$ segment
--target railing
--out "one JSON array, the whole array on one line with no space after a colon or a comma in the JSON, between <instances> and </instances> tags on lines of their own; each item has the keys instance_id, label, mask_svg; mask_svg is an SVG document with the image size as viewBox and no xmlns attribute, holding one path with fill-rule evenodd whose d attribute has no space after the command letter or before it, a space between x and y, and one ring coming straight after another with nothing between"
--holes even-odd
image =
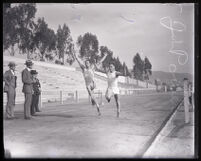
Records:
<instances>
[{"instance_id":1,"label":"railing","mask_svg":"<svg viewBox=\"0 0 201 161\"><path fill-rule=\"evenodd\" d=\"M131 85L135 85L140 86L146 88L156 88L156 85L151 84L148 82L146 82L142 81L127 77L123 76L119 76L118 78L118 82L121 83L123 83ZM107 81L107 77L105 73L97 72L96 70L95 75L96 77L105 81Z\"/></svg>"},{"instance_id":2,"label":"railing","mask_svg":"<svg viewBox=\"0 0 201 161\"><path fill-rule=\"evenodd\" d=\"M60 104L73 103L78 103L81 101L79 100L84 100L88 99L90 102L90 99L87 90L83 89L79 90L42 90L39 101L40 101L40 107L42 107L44 102L60 102ZM120 87L120 95L136 95L152 93L156 93L156 91L153 87L153 89L142 88L136 89L121 89ZM106 89L104 90L95 90L94 92L95 96L98 100L99 103L102 104L104 95L105 95ZM16 96L16 104L20 104L24 103L24 96L22 92L20 96L21 97ZM7 100L6 94L4 92L4 105L6 104ZM20 101L19 99L20 97Z\"/></svg>"},{"instance_id":3,"label":"railing","mask_svg":"<svg viewBox=\"0 0 201 161\"><path fill-rule=\"evenodd\" d=\"M120 89L120 94L123 95L133 95L137 94L137 95L141 94L145 94L156 93L157 92L155 88L137 88L133 89Z\"/></svg>"},{"instance_id":4,"label":"railing","mask_svg":"<svg viewBox=\"0 0 201 161\"><path fill-rule=\"evenodd\" d=\"M57 97L54 96L56 95L53 95L54 101L60 102L60 104L65 104L65 99L68 102L73 101L75 103L79 103L80 101L80 99L84 99L88 98L89 103L90 102L90 98L86 90L81 90L69 91L61 90L59 91L53 91L53 92L57 92ZM139 88L141 89L120 89L120 95L135 95L146 94L155 93L158 92L154 89L156 88L149 89L145 89ZM94 92L95 96L98 101L99 104L103 104L103 98L105 94L106 90L95 90ZM50 98L44 98L43 99L43 95L45 97L45 92L50 93L48 92L52 92L52 91L42 91L40 97L40 105L42 108L43 101L46 102L47 102L48 99L50 100Z\"/></svg>"},{"instance_id":5,"label":"railing","mask_svg":"<svg viewBox=\"0 0 201 161\"><path fill-rule=\"evenodd\" d=\"M66 103L65 102L65 101L69 103L71 99L71 102L76 103L80 102L80 99L85 99L86 101L87 97L89 102L90 100L90 98L87 92L87 90L62 90L42 90L39 100L39 105L41 109L43 107L43 103L48 102L60 102L61 105ZM194 110L194 92L188 88L188 84L186 83L184 83L184 91L177 91L180 92L184 97L185 124L190 122L190 113L189 115L190 105ZM121 89L120 87L120 95L140 95L158 93L159 91L155 88L145 88ZM104 90L95 90L94 92L95 96L97 99L99 104L103 104L103 95L105 95L106 89ZM3 99L4 105L7 103L7 98L5 92L3 96L5 98ZM24 99L24 97L22 100L23 92L20 98L22 99L20 103L23 103ZM191 95L192 99L191 97L192 102L190 104L189 98ZM163 93L167 93L167 90L164 90ZM15 97L18 99L20 97ZM17 101L19 103L17 99L16 103L17 105Z\"/></svg>"}]
</instances>

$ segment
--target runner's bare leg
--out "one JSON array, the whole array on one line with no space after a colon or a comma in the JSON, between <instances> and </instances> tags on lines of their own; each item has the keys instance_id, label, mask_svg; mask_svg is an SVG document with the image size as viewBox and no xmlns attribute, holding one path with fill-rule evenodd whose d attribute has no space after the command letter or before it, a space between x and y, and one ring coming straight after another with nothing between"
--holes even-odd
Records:
<instances>
[{"instance_id":1,"label":"runner's bare leg","mask_svg":"<svg viewBox=\"0 0 201 161\"><path fill-rule=\"evenodd\" d=\"M116 94L114 95L117 109L117 117L119 117L120 113L120 103L118 94Z\"/></svg>"},{"instance_id":2,"label":"runner's bare leg","mask_svg":"<svg viewBox=\"0 0 201 161\"><path fill-rule=\"evenodd\" d=\"M99 115L101 115L99 107L99 105L96 100L94 96L94 94L93 90L90 89L90 87L87 87L87 90L91 99L92 100L93 100L97 108L98 114Z\"/></svg>"},{"instance_id":3,"label":"runner's bare leg","mask_svg":"<svg viewBox=\"0 0 201 161\"><path fill-rule=\"evenodd\" d=\"M109 95L109 90L107 88L105 95L105 97L108 102L109 103L111 99L111 95Z\"/></svg>"}]
</instances>

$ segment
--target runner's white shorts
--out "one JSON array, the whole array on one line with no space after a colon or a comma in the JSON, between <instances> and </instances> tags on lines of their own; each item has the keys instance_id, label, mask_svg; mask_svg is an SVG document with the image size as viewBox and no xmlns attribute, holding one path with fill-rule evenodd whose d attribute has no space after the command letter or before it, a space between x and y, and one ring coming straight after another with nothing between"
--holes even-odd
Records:
<instances>
[{"instance_id":1,"label":"runner's white shorts","mask_svg":"<svg viewBox=\"0 0 201 161\"><path fill-rule=\"evenodd\" d=\"M104 95L108 98L111 98L113 95L118 94L119 94L119 88L115 87L117 88L114 87L112 88L107 88L106 94Z\"/></svg>"}]
</instances>

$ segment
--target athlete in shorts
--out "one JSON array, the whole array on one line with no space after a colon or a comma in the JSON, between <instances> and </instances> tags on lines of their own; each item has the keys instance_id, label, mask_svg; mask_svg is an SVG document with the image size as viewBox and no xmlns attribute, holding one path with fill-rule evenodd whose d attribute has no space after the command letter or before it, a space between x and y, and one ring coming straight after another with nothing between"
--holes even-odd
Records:
<instances>
[{"instance_id":1,"label":"athlete in shorts","mask_svg":"<svg viewBox=\"0 0 201 161\"><path fill-rule=\"evenodd\" d=\"M79 65L82 70L83 75L85 80L86 87L89 95L91 99L92 105L96 105L98 113L98 115L101 115L99 107L99 105L96 100L94 94L94 90L96 87L96 85L94 81L94 69L92 65L90 64L89 60L87 60L85 61L85 65L84 65L80 62L74 52L74 56L77 61Z\"/></svg>"},{"instance_id":2,"label":"athlete in shorts","mask_svg":"<svg viewBox=\"0 0 201 161\"><path fill-rule=\"evenodd\" d=\"M108 86L106 92L105 97L108 102L110 102L112 96L114 96L116 104L117 110L117 117L119 117L120 113L120 106L119 95L118 80L118 76L124 75L123 74L117 71L115 71L115 67L113 63L110 63L109 68L108 70L108 68L104 71L100 69L99 70L97 66L96 65L97 70L104 72L106 72L108 82Z\"/></svg>"}]
</instances>

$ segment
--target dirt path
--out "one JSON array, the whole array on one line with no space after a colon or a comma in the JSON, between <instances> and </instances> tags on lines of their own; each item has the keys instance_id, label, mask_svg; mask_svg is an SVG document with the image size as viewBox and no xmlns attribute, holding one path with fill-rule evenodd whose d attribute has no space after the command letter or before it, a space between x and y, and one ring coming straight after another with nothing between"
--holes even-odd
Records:
<instances>
[{"instance_id":1,"label":"dirt path","mask_svg":"<svg viewBox=\"0 0 201 161\"><path fill-rule=\"evenodd\" d=\"M12 157L42 157L46 158L59 157L88 158L93 157L97 158L122 157L138 157L139 153L144 147L146 143L160 126L171 111L181 99L181 95L173 94L138 96L121 96L121 113L120 118L116 118L116 110L114 100L109 104L105 102L105 105L101 107L102 116L97 116L96 108L86 103L70 105L44 107L41 112L31 120L23 120L23 106L16 107L16 120L4 120L4 144L5 148L10 150Z\"/></svg>"}]
</instances>

